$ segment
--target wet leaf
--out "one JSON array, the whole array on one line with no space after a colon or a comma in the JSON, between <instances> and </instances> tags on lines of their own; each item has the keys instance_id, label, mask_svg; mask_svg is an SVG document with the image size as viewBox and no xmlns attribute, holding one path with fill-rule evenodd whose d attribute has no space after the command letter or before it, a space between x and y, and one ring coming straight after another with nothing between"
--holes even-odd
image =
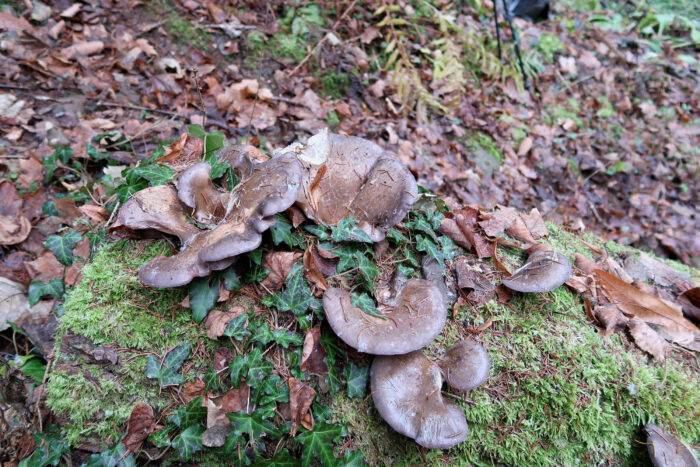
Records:
<instances>
[{"instance_id":1,"label":"wet leaf","mask_svg":"<svg viewBox=\"0 0 700 467\"><path fill-rule=\"evenodd\" d=\"M50 235L46 240L44 247L50 250L61 264L67 267L73 264L74 258L73 250L76 244L82 240L82 236L74 231L69 231L62 236L56 235Z\"/></svg>"},{"instance_id":2,"label":"wet leaf","mask_svg":"<svg viewBox=\"0 0 700 467\"><path fill-rule=\"evenodd\" d=\"M242 340L251 334L247 328L248 318L248 314L242 314L237 316L229 321L223 333L224 336L231 337L238 341Z\"/></svg>"},{"instance_id":3,"label":"wet leaf","mask_svg":"<svg viewBox=\"0 0 700 467\"><path fill-rule=\"evenodd\" d=\"M313 374L325 375L328 371L328 368L323 360L326 358L327 354L320 342L321 335L320 330L320 324L308 329L304 340L300 367L302 371L308 371Z\"/></svg>"}]
</instances>

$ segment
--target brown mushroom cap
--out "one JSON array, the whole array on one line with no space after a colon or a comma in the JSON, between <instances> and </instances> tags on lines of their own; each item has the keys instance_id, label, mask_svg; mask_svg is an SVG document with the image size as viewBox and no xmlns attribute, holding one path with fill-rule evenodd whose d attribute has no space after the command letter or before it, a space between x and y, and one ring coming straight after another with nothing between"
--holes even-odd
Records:
<instances>
[{"instance_id":1,"label":"brown mushroom cap","mask_svg":"<svg viewBox=\"0 0 700 467\"><path fill-rule=\"evenodd\" d=\"M225 212L225 205L229 197L229 193L220 190L215 187L211 180L211 166L205 162L198 162L187 169L177 178L178 197L185 205L193 209L194 213L193 217L200 223L208 223L215 222L221 219Z\"/></svg>"},{"instance_id":2,"label":"brown mushroom cap","mask_svg":"<svg viewBox=\"0 0 700 467\"><path fill-rule=\"evenodd\" d=\"M490 366L490 360L488 354L482 345L475 341L468 339L464 339L454 344L447 349L444 356L438 363L449 385L461 391L466 392L482 385L486 380L489 374Z\"/></svg>"},{"instance_id":3,"label":"brown mushroom cap","mask_svg":"<svg viewBox=\"0 0 700 467\"><path fill-rule=\"evenodd\" d=\"M698 467L699 464L694 454L681 441L657 425L649 422L645 427L648 435L647 440L648 452L654 467Z\"/></svg>"},{"instance_id":4,"label":"brown mushroom cap","mask_svg":"<svg viewBox=\"0 0 700 467\"><path fill-rule=\"evenodd\" d=\"M566 282L571 273L571 265L567 257L557 252L538 250L530 254L526 263L508 278L502 280L503 285L514 291L535 293L552 291Z\"/></svg>"},{"instance_id":5,"label":"brown mushroom cap","mask_svg":"<svg viewBox=\"0 0 700 467\"><path fill-rule=\"evenodd\" d=\"M181 252L171 257L158 257L143 265L139 271L139 278L144 285L155 287L175 287L189 283L193 278L206 276L212 271L226 268L232 263L235 256L255 249L260 245L262 238L261 234L275 222L274 214L286 210L294 203L301 180L301 167L294 154L286 154L255 166L251 175L236 186L230 195L223 221L215 229L201 231L185 244Z\"/></svg>"},{"instance_id":6,"label":"brown mushroom cap","mask_svg":"<svg viewBox=\"0 0 700 467\"><path fill-rule=\"evenodd\" d=\"M176 236L184 243L188 241L200 231L192 224L187 222L185 212L177 196L177 191L171 186L165 185L150 187L135 193L126 201L119 211L118 220L121 224L131 229L152 229Z\"/></svg>"},{"instance_id":7,"label":"brown mushroom cap","mask_svg":"<svg viewBox=\"0 0 700 467\"><path fill-rule=\"evenodd\" d=\"M355 137L330 133L324 131L309 139L306 145L291 146L305 166L304 186L297 201L309 218L328 224L334 225L344 218L353 217L358 221L358 225L375 241L381 241L390 227L400 222L417 197L417 184L412 174L398 159L384 152L382 148L370 141Z\"/></svg>"},{"instance_id":8,"label":"brown mushroom cap","mask_svg":"<svg viewBox=\"0 0 700 467\"><path fill-rule=\"evenodd\" d=\"M431 449L447 449L465 440L468 434L468 428L465 416L459 406L443 399L441 393L442 378L438 366L424 356L419 350L405 355L376 357L370 370L372 396L378 412L387 423L400 434L414 439L419 445Z\"/></svg>"},{"instance_id":9,"label":"brown mushroom cap","mask_svg":"<svg viewBox=\"0 0 700 467\"><path fill-rule=\"evenodd\" d=\"M443 296L440 290L429 281L420 279L411 279L405 282L395 298L392 311L385 314L384 319L365 313L359 308L352 305L350 292L337 288L330 288L325 292L323 300L324 310L329 323L336 335L350 346L362 352L378 355L394 355L405 354L422 348L428 344L440 333L444 326L447 312Z\"/></svg>"}]
</instances>

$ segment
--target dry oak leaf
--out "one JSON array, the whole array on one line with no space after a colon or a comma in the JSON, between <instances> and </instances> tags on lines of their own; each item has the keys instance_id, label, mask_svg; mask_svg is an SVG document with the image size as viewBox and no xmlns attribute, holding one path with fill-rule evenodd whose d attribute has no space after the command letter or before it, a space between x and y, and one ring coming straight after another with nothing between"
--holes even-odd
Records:
<instances>
[{"instance_id":1,"label":"dry oak leaf","mask_svg":"<svg viewBox=\"0 0 700 467\"><path fill-rule=\"evenodd\" d=\"M593 272L596 283L611 303L616 304L625 315L638 318L646 322L668 327L675 330L700 335L700 330L694 324L684 317L681 312L671 307L656 296L646 293L626 282L607 272L598 269Z\"/></svg>"},{"instance_id":2,"label":"dry oak leaf","mask_svg":"<svg viewBox=\"0 0 700 467\"><path fill-rule=\"evenodd\" d=\"M139 402L133 409L128 422L127 431L122 443L129 452L137 452L140 448L143 442L148 436L159 428L155 423L154 413L152 408L147 404L143 402Z\"/></svg>"},{"instance_id":3,"label":"dry oak leaf","mask_svg":"<svg viewBox=\"0 0 700 467\"><path fill-rule=\"evenodd\" d=\"M316 395L316 391L314 389L293 377L290 377L288 381L290 392L290 400L291 422L290 435L295 436L299 424L304 424L304 419Z\"/></svg>"}]
</instances>

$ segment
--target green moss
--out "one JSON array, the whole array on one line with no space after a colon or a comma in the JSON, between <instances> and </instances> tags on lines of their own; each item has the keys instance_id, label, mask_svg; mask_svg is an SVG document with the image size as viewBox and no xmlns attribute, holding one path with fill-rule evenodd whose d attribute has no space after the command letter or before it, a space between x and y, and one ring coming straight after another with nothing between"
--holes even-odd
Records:
<instances>
[{"instance_id":1,"label":"green moss","mask_svg":"<svg viewBox=\"0 0 700 467\"><path fill-rule=\"evenodd\" d=\"M548 62L552 62L556 52L560 52L564 50L564 46L562 42L554 35L546 33L541 35L538 43L537 48L542 54Z\"/></svg>"},{"instance_id":2,"label":"green moss","mask_svg":"<svg viewBox=\"0 0 700 467\"><path fill-rule=\"evenodd\" d=\"M610 101L604 96L598 96L596 99L600 106L596 113L597 117L606 119L611 117L615 114L614 109Z\"/></svg>"},{"instance_id":3,"label":"green moss","mask_svg":"<svg viewBox=\"0 0 700 467\"><path fill-rule=\"evenodd\" d=\"M491 302L478 309L463 307L454 320L449 320L443 332L424 352L435 359L442 348L464 337L459 321L474 327L492 320L492 324L477 337L488 349L492 364L491 375L486 385L461 397L459 402L465 412L471 431L465 442L448 451L426 451L423 458L412 442L393 433L377 414L369 400L348 399L344 394L335 395L332 408L353 434L355 446L360 448L370 464L422 465L593 465L605 463L639 465L646 462L647 456L641 433L642 426L651 420L676 430L685 442L696 446L700 441L700 415L696 406L700 396L700 377L680 362L669 359L665 366L651 360L616 334L603 338L587 320L580 298L564 286L548 294L517 295L506 306ZM590 257L590 252L578 237L551 224L548 242L571 258L578 252ZM591 235L584 235L585 240L596 245L608 245L603 240ZM514 262L519 256L514 252L503 253ZM620 248L627 253L634 250Z\"/></svg>"},{"instance_id":4,"label":"green moss","mask_svg":"<svg viewBox=\"0 0 700 467\"><path fill-rule=\"evenodd\" d=\"M165 30L178 42L185 45L191 45L197 48L205 50L209 48L212 40L210 34L205 31L194 26L192 23L185 19L181 18L175 18L167 21L164 25Z\"/></svg>"},{"instance_id":5,"label":"green moss","mask_svg":"<svg viewBox=\"0 0 700 467\"><path fill-rule=\"evenodd\" d=\"M336 98L340 98L347 94L350 84L350 77L348 73L332 71L324 74L320 74L323 85L323 95Z\"/></svg>"}]
</instances>

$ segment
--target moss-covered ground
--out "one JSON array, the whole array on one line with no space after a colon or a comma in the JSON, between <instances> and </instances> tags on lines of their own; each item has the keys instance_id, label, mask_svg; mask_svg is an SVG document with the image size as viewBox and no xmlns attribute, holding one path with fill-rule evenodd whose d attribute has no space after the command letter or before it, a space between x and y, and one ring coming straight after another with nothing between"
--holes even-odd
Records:
<instances>
[{"instance_id":1,"label":"moss-covered ground","mask_svg":"<svg viewBox=\"0 0 700 467\"><path fill-rule=\"evenodd\" d=\"M424 351L435 358L448 344L469 336L485 343L492 361L491 375L484 386L465 395L452 394L445 386L445 396L459 402L466 414L472 432L465 442L448 451L429 451L418 448L412 441L395 434L375 412L370 396L350 399L344 390L319 398L330 407L333 421L346 425L354 448L359 448L370 465L595 465L606 464L639 465L648 461L641 427L650 420L673 430L689 445L700 445L700 379L697 372L698 361L677 351L661 365L636 348L622 333L604 337L587 320L580 297L563 287L550 293L515 297L505 305L492 300L479 308L464 307L451 317L441 336ZM122 363L113 368L116 380L101 380L99 367L82 369L97 376L93 378L54 371L48 381L49 407L70 421L64 429L68 440L74 444L94 435L114 441L122 435L133 403L145 399L160 411L171 402L144 373L146 352L161 354L184 341L206 342L204 325L197 325L178 304L184 297L184 291L156 291L141 287L134 273L140 264L170 248L165 242L122 242L103 248L83 271L83 279L67 299L59 333L83 334L97 344L117 346ZM571 259L576 251L591 256L580 236L550 225L549 243ZM635 252L587 234L583 239L605 249L613 256ZM189 358L196 364L186 377L191 380L199 372L196 355ZM672 262L673 266L697 276L697 272Z\"/></svg>"}]
</instances>

